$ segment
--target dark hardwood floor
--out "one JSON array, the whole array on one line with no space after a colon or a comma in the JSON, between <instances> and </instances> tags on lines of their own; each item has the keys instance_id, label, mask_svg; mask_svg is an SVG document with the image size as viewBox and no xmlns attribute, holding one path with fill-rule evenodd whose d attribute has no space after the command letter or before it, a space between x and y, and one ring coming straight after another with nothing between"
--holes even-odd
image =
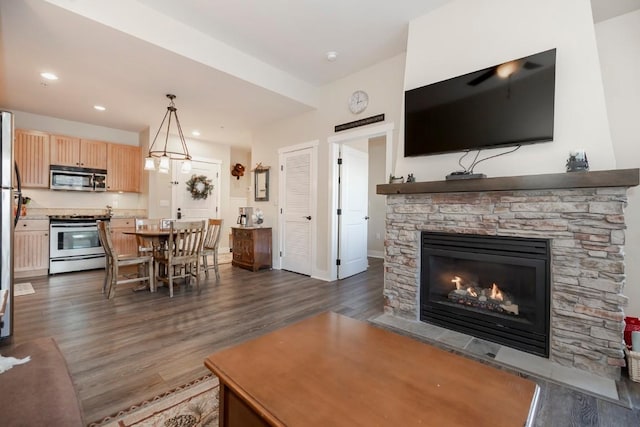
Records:
<instances>
[{"instance_id":1,"label":"dark hardwood floor","mask_svg":"<svg viewBox=\"0 0 640 427\"><path fill-rule=\"evenodd\" d=\"M15 330L13 346L44 335L54 337L65 356L78 391L87 422L92 422L209 373L203 364L205 357L216 350L241 342L318 313L329 310L362 320L382 313L383 260L370 259L370 269L366 272L338 282L326 282L280 270L252 272L222 264L220 282L216 284L214 273L209 280L202 280L202 292L199 297L192 288L181 287L170 300L167 289L161 288L158 293L132 292L133 285L119 287L113 300L106 300L101 293L103 270L66 274L29 280L37 293L15 298ZM542 391L537 426L640 426L640 412L607 402L540 380ZM630 386L636 409L640 407L640 385L632 382Z\"/></svg>"}]
</instances>

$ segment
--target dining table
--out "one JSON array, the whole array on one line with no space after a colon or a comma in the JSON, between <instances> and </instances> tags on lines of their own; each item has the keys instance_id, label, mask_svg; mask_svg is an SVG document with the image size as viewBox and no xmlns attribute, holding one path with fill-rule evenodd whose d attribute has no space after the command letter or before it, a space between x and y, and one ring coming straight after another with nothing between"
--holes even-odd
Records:
<instances>
[{"instance_id":1,"label":"dining table","mask_svg":"<svg viewBox=\"0 0 640 427\"><path fill-rule=\"evenodd\" d=\"M171 232L169 229L147 229L143 230L129 231L124 231L123 234L128 235L134 235L143 239L150 242L154 248L154 249L164 247L169 239Z\"/></svg>"}]
</instances>

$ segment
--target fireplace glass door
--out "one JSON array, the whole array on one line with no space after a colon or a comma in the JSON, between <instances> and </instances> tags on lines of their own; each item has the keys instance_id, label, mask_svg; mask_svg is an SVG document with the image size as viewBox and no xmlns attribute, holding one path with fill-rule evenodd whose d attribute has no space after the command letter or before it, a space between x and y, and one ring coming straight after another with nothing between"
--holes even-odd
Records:
<instances>
[{"instance_id":1,"label":"fireplace glass door","mask_svg":"<svg viewBox=\"0 0 640 427\"><path fill-rule=\"evenodd\" d=\"M421 319L455 330L540 355L548 356L549 290L549 260L548 241L541 239L527 239L506 237L480 236L424 232L422 238L421 275Z\"/></svg>"}]
</instances>

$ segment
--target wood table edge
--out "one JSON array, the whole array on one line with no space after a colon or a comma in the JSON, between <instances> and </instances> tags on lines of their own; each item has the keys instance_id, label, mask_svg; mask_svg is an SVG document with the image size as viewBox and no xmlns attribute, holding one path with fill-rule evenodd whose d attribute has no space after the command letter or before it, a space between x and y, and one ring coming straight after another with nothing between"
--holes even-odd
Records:
<instances>
[{"instance_id":1,"label":"wood table edge","mask_svg":"<svg viewBox=\"0 0 640 427\"><path fill-rule=\"evenodd\" d=\"M258 402L242 387L235 381L228 376L224 371L220 369L207 357L205 360L204 364L213 374L217 376L220 384L220 391L219 406L221 410L219 416L222 417L222 403L223 395L222 397L223 388L228 388L246 403L254 412L271 425L275 427L286 427L286 424L280 420ZM223 422L221 417L219 422Z\"/></svg>"}]
</instances>

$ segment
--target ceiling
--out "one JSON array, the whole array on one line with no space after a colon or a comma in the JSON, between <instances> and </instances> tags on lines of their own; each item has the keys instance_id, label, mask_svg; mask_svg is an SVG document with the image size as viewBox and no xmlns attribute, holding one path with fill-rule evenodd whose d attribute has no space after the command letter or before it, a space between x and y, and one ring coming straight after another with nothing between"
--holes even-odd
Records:
<instances>
[{"instance_id":1,"label":"ceiling","mask_svg":"<svg viewBox=\"0 0 640 427\"><path fill-rule=\"evenodd\" d=\"M164 94L173 93L184 133L188 136L194 128L201 132L200 139L250 147L250 129L313 109L322 86L405 51L408 22L445 4L448 0L348 0L300 1L272 0L111 0L107 3L72 0L0 0L0 107L135 132L151 127L152 135L157 130L168 102ZM640 0L592 0L595 21L602 20L640 8ZM60 79L49 83L38 75L45 70L55 72ZM328 51L337 51L337 59L331 63L326 57ZM107 107L103 113L92 108L97 104Z\"/></svg>"}]
</instances>

